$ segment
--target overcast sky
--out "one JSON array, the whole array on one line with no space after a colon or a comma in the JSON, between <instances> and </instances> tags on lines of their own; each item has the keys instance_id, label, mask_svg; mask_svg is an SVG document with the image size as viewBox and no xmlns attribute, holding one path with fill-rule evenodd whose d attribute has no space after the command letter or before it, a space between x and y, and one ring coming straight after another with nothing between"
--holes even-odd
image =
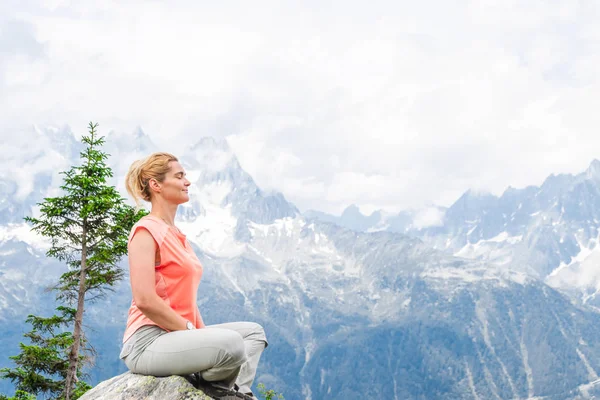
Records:
<instances>
[{"instance_id":1,"label":"overcast sky","mask_svg":"<svg viewBox=\"0 0 600 400\"><path fill-rule=\"evenodd\" d=\"M593 158L600 158L600 4L599 0L347 1L149 1L107 0L0 1L0 139L7 144L18 131L33 125L69 126L80 135L90 119L100 123L102 134L114 130L132 133L139 125L163 149L177 153L204 136L226 137L243 166L263 189L280 191L303 211L310 208L338 213L354 202L367 214L376 208L394 211L434 204L448 206L469 188L500 194L509 186L539 185L550 173L576 173L585 170Z\"/></svg>"}]
</instances>

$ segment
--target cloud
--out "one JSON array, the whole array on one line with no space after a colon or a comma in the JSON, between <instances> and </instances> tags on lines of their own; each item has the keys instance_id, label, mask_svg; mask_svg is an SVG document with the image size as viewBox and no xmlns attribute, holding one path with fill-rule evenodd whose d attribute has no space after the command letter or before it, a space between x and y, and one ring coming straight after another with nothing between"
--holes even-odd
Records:
<instances>
[{"instance_id":1,"label":"cloud","mask_svg":"<svg viewBox=\"0 0 600 400\"><path fill-rule=\"evenodd\" d=\"M443 226L443 218L445 214L443 210L435 207L427 207L420 210L414 217L413 222L415 228L420 229L433 226Z\"/></svg>"},{"instance_id":2,"label":"cloud","mask_svg":"<svg viewBox=\"0 0 600 400\"><path fill-rule=\"evenodd\" d=\"M65 171L70 167L68 156L60 153L50 141L49 131L58 132L60 128L50 127L43 129L35 128L13 132L14 136L8 141L2 145L3 156L1 165L2 171L1 178L7 178L17 184L17 190L15 194L15 200L20 201L26 198L37 189L35 177L44 176L51 180L49 196L57 195L64 176L56 174L57 171ZM69 128L64 127L63 131L69 132Z\"/></svg>"},{"instance_id":3,"label":"cloud","mask_svg":"<svg viewBox=\"0 0 600 400\"><path fill-rule=\"evenodd\" d=\"M427 204L449 205L469 187L499 193L506 187L539 184L550 173L582 171L597 154L599 117L594 108L599 91L600 34L598 2L558 0L554 2L482 1L365 2L301 2L219 3L85 0L81 1L24 2L10 10L5 4L2 12L21 24L23 41L9 41L18 51L3 64L1 105L10 115L2 122L1 141L15 132L8 128L36 122L84 128L90 119L100 121L102 129L132 131L139 125L163 149L177 153L207 134L227 139L244 167L263 189L281 191L301 209L313 208L338 213L351 203L390 210L418 207Z\"/></svg>"},{"instance_id":4,"label":"cloud","mask_svg":"<svg viewBox=\"0 0 600 400\"><path fill-rule=\"evenodd\" d=\"M22 108L23 93L18 90L26 90L32 86L39 87L47 76L46 62L47 62L46 46L35 38L35 26L27 21L20 20L0 13L0 52L0 106L6 116L0 119L0 139L7 135L6 131L19 127L23 128L22 122L25 117L25 112Z\"/></svg>"}]
</instances>

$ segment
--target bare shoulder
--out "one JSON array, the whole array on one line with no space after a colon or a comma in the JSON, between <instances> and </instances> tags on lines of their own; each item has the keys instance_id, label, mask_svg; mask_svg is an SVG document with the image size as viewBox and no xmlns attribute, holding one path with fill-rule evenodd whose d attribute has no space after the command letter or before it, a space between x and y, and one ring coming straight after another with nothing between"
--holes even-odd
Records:
<instances>
[{"instance_id":1,"label":"bare shoulder","mask_svg":"<svg viewBox=\"0 0 600 400\"><path fill-rule=\"evenodd\" d=\"M129 246L131 250L155 250L157 246L156 242L154 238L150 232L145 227L141 227L137 229L131 241Z\"/></svg>"}]
</instances>

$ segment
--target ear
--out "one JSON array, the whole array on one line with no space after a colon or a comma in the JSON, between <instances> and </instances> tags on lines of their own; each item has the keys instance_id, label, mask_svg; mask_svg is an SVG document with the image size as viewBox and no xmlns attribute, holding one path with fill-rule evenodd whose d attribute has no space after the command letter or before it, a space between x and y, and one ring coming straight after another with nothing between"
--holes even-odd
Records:
<instances>
[{"instance_id":1,"label":"ear","mask_svg":"<svg viewBox=\"0 0 600 400\"><path fill-rule=\"evenodd\" d=\"M161 189L161 187L159 183L156 179L152 178L151 178L148 183L150 187L151 190L155 192L160 193Z\"/></svg>"}]
</instances>

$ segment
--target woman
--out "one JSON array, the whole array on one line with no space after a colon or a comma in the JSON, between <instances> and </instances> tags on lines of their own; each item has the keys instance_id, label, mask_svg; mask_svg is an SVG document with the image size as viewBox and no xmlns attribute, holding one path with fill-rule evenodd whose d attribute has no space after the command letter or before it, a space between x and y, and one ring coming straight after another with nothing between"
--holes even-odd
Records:
<instances>
[{"instance_id":1,"label":"woman","mask_svg":"<svg viewBox=\"0 0 600 400\"><path fill-rule=\"evenodd\" d=\"M145 159L133 162L126 177L126 189L139 206L139 199L151 202L151 213L144 217L132 228L129 238L128 251L131 287L133 296L123 340L123 349L120 356L132 372L147 375L162 376L199 374L201 378L220 387L234 388L252 397L251 388L262 351L268 345L263 328L259 324L248 322L239 322L205 326L197 305L197 291L204 268L193 251L184 234L175 226L174 221L178 205L189 201L188 188L191 184L177 158L167 153L154 153Z\"/></svg>"}]
</instances>

